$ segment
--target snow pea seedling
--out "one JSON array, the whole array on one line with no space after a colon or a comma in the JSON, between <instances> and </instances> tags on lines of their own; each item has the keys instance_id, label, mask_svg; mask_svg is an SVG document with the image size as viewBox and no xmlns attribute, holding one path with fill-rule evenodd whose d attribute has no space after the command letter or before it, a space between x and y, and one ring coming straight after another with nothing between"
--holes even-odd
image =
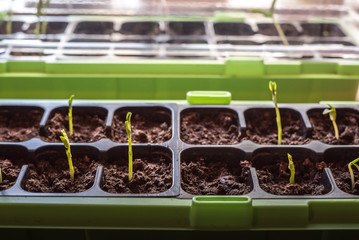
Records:
<instances>
[{"instance_id":1,"label":"snow pea seedling","mask_svg":"<svg viewBox=\"0 0 359 240\"><path fill-rule=\"evenodd\" d=\"M359 160L359 158L356 158L356 159L352 161L348 164L348 168L350 173L352 186L351 187L351 188L353 191L355 187L355 183L354 174L352 168L352 166L355 166L359 172L359 165L357 163Z\"/></svg>"},{"instance_id":2,"label":"snow pea seedling","mask_svg":"<svg viewBox=\"0 0 359 240\"><path fill-rule=\"evenodd\" d=\"M328 104L330 108L331 109L326 109L323 111L323 115L328 114L329 114L330 119L332 122L335 134L335 137L338 141L339 137L339 133L338 128L336 122L336 110L332 105Z\"/></svg>"},{"instance_id":3,"label":"snow pea seedling","mask_svg":"<svg viewBox=\"0 0 359 240\"><path fill-rule=\"evenodd\" d=\"M37 6L37 10L36 15L38 19L38 20L35 27L34 33L38 36L40 33L40 18L43 14L42 13L43 8L48 8L50 3L50 0L38 0ZM43 21L41 28L41 34L46 34L47 22L45 21Z\"/></svg>"},{"instance_id":4,"label":"snow pea seedling","mask_svg":"<svg viewBox=\"0 0 359 240\"><path fill-rule=\"evenodd\" d=\"M62 141L66 150L66 153L68 161L70 173L70 178L73 183L74 181L74 170L72 161L72 157L70 145L68 137L64 129L62 129L61 132L63 136L60 136L61 141Z\"/></svg>"},{"instance_id":5,"label":"snow pea seedling","mask_svg":"<svg viewBox=\"0 0 359 240\"><path fill-rule=\"evenodd\" d=\"M282 131L281 120L280 113L277 102L277 96L276 98L277 91L276 93L277 86L276 82L272 81L270 81L269 84L269 88L271 92L272 96L272 101L274 102L276 114L276 118L278 133L278 145L281 145L282 139Z\"/></svg>"},{"instance_id":6,"label":"snow pea seedling","mask_svg":"<svg viewBox=\"0 0 359 240\"><path fill-rule=\"evenodd\" d=\"M290 184L294 184L295 182L295 167L293 162L292 157L289 153L287 153L289 164L288 163L288 168L290 171Z\"/></svg>"},{"instance_id":7,"label":"snow pea seedling","mask_svg":"<svg viewBox=\"0 0 359 240\"><path fill-rule=\"evenodd\" d=\"M284 45L289 45L288 41L280 25L276 20L274 16L275 6L277 0L273 0L270 8L269 11L265 11L258 9L251 9L252 12L262 14L263 16L271 18L274 25Z\"/></svg>"},{"instance_id":8,"label":"snow pea seedling","mask_svg":"<svg viewBox=\"0 0 359 240\"><path fill-rule=\"evenodd\" d=\"M75 96L76 95L71 95L69 99L69 111L68 115L69 119L69 128L70 136L74 135L73 134L73 126L72 111L72 102Z\"/></svg>"},{"instance_id":9,"label":"snow pea seedling","mask_svg":"<svg viewBox=\"0 0 359 240\"><path fill-rule=\"evenodd\" d=\"M128 151L129 169L129 181L133 180L132 179L133 171L133 158L132 147L131 130L131 119L132 113L130 112L128 112L126 116L126 119L125 124L126 130L128 137L128 142L129 146Z\"/></svg>"}]
</instances>

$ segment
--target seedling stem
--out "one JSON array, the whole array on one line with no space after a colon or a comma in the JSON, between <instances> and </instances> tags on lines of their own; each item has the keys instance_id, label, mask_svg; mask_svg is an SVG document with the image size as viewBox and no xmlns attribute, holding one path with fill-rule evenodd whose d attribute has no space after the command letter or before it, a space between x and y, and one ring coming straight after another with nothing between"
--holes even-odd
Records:
<instances>
[{"instance_id":1,"label":"seedling stem","mask_svg":"<svg viewBox=\"0 0 359 240\"><path fill-rule=\"evenodd\" d=\"M274 102L276 114L276 118L278 133L278 145L281 145L282 139L282 131L281 120L280 113L277 102L276 91L277 87L276 82L272 81L270 81L269 84L269 88L271 92L272 96L272 101Z\"/></svg>"},{"instance_id":2,"label":"seedling stem","mask_svg":"<svg viewBox=\"0 0 359 240\"><path fill-rule=\"evenodd\" d=\"M70 136L73 136L73 125L72 110L72 102L75 96L76 95L71 95L69 99L69 111L68 115L69 119L69 128Z\"/></svg>"},{"instance_id":3,"label":"seedling stem","mask_svg":"<svg viewBox=\"0 0 359 240\"><path fill-rule=\"evenodd\" d=\"M270 8L269 11L265 11L258 9L251 9L252 12L261 14L266 17L272 18L272 21L282 41L284 45L289 45L289 44L282 29L280 25L276 20L274 16L275 6L277 0L273 0Z\"/></svg>"},{"instance_id":4,"label":"seedling stem","mask_svg":"<svg viewBox=\"0 0 359 240\"><path fill-rule=\"evenodd\" d=\"M331 109L326 109L323 111L323 115L328 114L329 114L330 119L332 122L335 134L335 137L338 141L339 137L339 133L338 128L336 122L336 110L332 105L328 104L330 108Z\"/></svg>"},{"instance_id":5,"label":"seedling stem","mask_svg":"<svg viewBox=\"0 0 359 240\"><path fill-rule=\"evenodd\" d=\"M132 179L133 171L133 157L132 148L131 131L131 119L132 113L130 112L128 112L126 116L126 119L125 124L126 130L128 137L128 142L129 146L128 150L129 168L129 181L133 180Z\"/></svg>"},{"instance_id":6,"label":"seedling stem","mask_svg":"<svg viewBox=\"0 0 359 240\"><path fill-rule=\"evenodd\" d=\"M6 34L8 34L8 35L12 33L12 22L13 10L12 12L13 2L15 0L12 0L10 4L10 5L7 15L8 18L6 26Z\"/></svg>"},{"instance_id":7,"label":"seedling stem","mask_svg":"<svg viewBox=\"0 0 359 240\"><path fill-rule=\"evenodd\" d=\"M289 164L288 163L288 168L290 171L290 184L294 184L295 182L295 168L294 164L292 160L292 156L288 153L287 153Z\"/></svg>"},{"instance_id":8,"label":"seedling stem","mask_svg":"<svg viewBox=\"0 0 359 240\"><path fill-rule=\"evenodd\" d=\"M359 165L357 163L359 160L359 158L356 158L356 159L352 161L348 164L348 168L350 173L352 186L351 188L353 191L355 187L355 183L354 174L352 168L353 164L357 169L359 172Z\"/></svg>"},{"instance_id":9,"label":"seedling stem","mask_svg":"<svg viewBox=\"0 0 359 240\"><path fill-rule=\"evenodd\" d=\"M61 141L63 142L64 146L66 149L66 153L68 161L70 173L70 178L73 183L74 181L74 170L72 160L72 156L70 146L69 140L67 135L64 129L62 129L61 132L63 136L60 136Z\"/></svg>"}]
</instances>

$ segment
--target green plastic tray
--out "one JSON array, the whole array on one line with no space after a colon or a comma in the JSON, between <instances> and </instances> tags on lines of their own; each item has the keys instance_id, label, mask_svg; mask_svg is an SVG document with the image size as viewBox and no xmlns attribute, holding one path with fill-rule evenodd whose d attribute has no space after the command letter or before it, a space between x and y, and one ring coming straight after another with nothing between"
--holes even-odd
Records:
<instances>
[{"instance_id":1,"label":"green plastic tray","mask_svg":"<svg viewBox=\"0 0 359 240\"><path fill-rule=\"evenodd\" d=\"M98 62L46 61L0 61L0 98L40 98L47 99L66 98L72 94L81 99L183 99L187 91L196 90L205 90L230 91L234 100L269 100L268 81L273 80L278 83L279 102L317 102L321 100L329 100L350 101L355 100L358 86L359 74L359 62L323 62L301 61L276 61L272 62L264 61L259 58L234 58L226 61L214 60L143 60L116 62Z\"/></svg>"}]
</instances>

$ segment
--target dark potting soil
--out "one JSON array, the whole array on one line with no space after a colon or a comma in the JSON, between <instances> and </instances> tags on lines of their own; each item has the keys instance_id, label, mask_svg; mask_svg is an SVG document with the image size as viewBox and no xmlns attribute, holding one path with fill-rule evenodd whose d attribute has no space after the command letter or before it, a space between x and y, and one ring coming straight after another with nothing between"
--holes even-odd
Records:
<instances>
[{"instance_id":1,"label":"dark potting soil","mask_svg":"<svg viewBox=\"0 0 359 240\"><path fill-rule=\"evenodd\" d=\"M169 31L170 35L204 35L205 33L205 27L203 22L170 22L168 26L169 26Z\"/></svg>"},{"instance_id":2,"label":"dark potting soil","mask_svg":"<svg viewBox=\"0 0 359 240\"><path fill-rule=\"evenodd\" d=\"M184 160L181 164L181 185L183 190L191 194L198 195L240 195L248 193L251 188L247 183L247 179L249 174L250 165L248 161L218 161L208 160L206 157L200 156L193 159Z\"/></svg>"},{"instance_id":3,"label":"dark potting soil","mask_svg":"<svg viewBox=\"0 0 359 240\"><path fill-rule=\"evenodd\" d=\"M130 182L128 178L128 158L121 158L117 161L103 162L104 172L101 187L104 191L111 193L160 193L169 189L172 184L172 165L171 161L163 156L154 156L151 158L144 157L135 159L133 161L133 177Z\"/></svg>"},{"instance_id":4,"label":"dark potting soil","mask_svg":"<svg viewBox=\"0 0 359 240\"><path fill-rule=\"evenodd\" d=\"M230 35L245 36L249 36L255 34L255 33L249 25L245 23L233 23L227 22L229 23L222 22L224 23L214 23L214 30L216 35L223 35L225 36Z\"/></svg>"},{"instance_id":5,"label":"dark potting soil","mask_svg":"<svg viewBox=\"0 0 359 240\"><path fill-rule=\"evenodd\" d=\"M339 27L338 25L334 24L327 24L323 23L319 24L315 23L303 23L301 24L303 31L303 35L311 36L324 37L344 37L345 35Z\"/></svg>"},{"instance_id":6,"label":"dark potting soil","mask_svg":"<svg viewBox=\"0 0 359 240\"><path fill-rule=\"evenodd\" d=\"M75 34L112 34L114 30L114 23L112 22L94 22L88 21L90 22L83 21L85 22L79 22L76 27L74 31Z\"/></svg>"},{"instance_id":7,"label":"dark potting soil","mask_svg":"<svg viewBox=\"0 0 359 240\"><path fill-rule=\"evenodd\" d=\"M67 22L47 22L45 35L46 34L59 34L64 33L65 30L68 24ZM36 27L37 23L35 22L36 23L31 23L28 28L25 32L28 34L35 34L34 31ZM40 22L40 33L42 33L42 27L44 23L45 22Z\"/></svg>"},{"instance_id":8,"label":"dark potting soil","mask_svg":"<svg viewBox=\"0 0 359 240\"><path fill-rule=\"evenodd\" d=\"M318 111L312 111L308 113L309 118L313 128L312 133L312 139L318 140L325 143L332 144L359 144L359 114L355 112L351 111L341 110L343 109L337 109L337 118L336 122L338 127L339 135L339 140L336 139L332 122L327 115L322 115L322 110Z\"/></svg>"},{"instance_id":9,"label":"dark potting soil","mask_svg":"<svg viewBox=\"0 0 359 240\"><path fill-rule=\"evenodd\" d=\"M12 22L11 33L15 33L20 32L22 31L22 27L24 23L25 22L13 21ZM0 34L7 34L6 30L7 22L1 22L0 27Z\"/></svg>"},{"instance_id":10,"label":"dark potting soil","mask_svg":"<svg viewBox=\"0 0 359 240\"><path fill-rule=\"evenodd\" d=\"M264 23L262 24L258 24L258 33L269 36L279 36L278 32L274 25L275 24L268 23ZM283 32L286 37L294 36L298 36L299 34L299 33L293 24L280 24L281 27Z\"/></svg>"},{"instance_id":11,"label":"dark potting soil","mask_svg":"<svg viewBox=\"0 0 359 240\"><path fill-rule=\"evenodd\" d=\"M0 159L0 165L2 176L2 183L0 183L0 191L6 190L14 185L16 181L21 168L21 167L22 166L15 162L13 162L7 159Z\"/></svg>"},{"instance_id":12,"label":"dark potting soil","mask_svg":"<svg viewBox=\"0 0 359 240\"><path fill-rule=\"evenodd\" d=\"M358 169L354 166L352 166L352 171L353 169L355 184L354 183L354 188L352 191L352 186L350 172L349 174L348 164L352 159L348 160L350 161L338 161L332 162L328 164L331 171L335 180L337 186L343 191L348 193L353 194L359 195L359 173Z\"/></svg>"},{"instance_id":13,"label":"dark potting soil","mask_svg":"<svg viewBox=\"0 0 359 240\"><path fill-rule=\"evenodd\" d=\"M63 111L56 112L47 122L45 126L41 132L41 137L44 141L51 142L61 142L60 138L62 129L65 129L68 135L70 142L94 142L106 137L105 132L106 116L101 114L77 113L73 109L73 136L70 136L68 130L69 130L68 121L68 114Z\"/></svg>"},{"instance_id":14,"label":"dark potting soil","mask_svg":"<svg viewBox=\"0 0 359 240\"><path fill-rule=\"evenodd\" d=\"M237 115L235 113L227 111L216 110L212 112L203 112L191 111L181 114L181 131L180 136L182 141L186 143L193 144L199 144L204 145L209 144L213 145L236 144L239 142L240 133L239 128L239 123Z\"/></svg>"},{"instance_id":15,"label":"dark potting soil","mask_svg":"<svg viewBox=\"0 0 359 240\"><path fill-rule=\"evenodd\" d=\"M277 127L275 109L255 109L246 111L247 126L246 135L242 140L250 140L256 143L263 144L278 144L278 138ZM303 122L299 114L293 112L285 109L280 109L281 120L282 130L282 144L296 145L301 144L305 144L310 141L304 137L305 133L305 127Z\"/></svg>"},{"instance_id":16,"label":"dark potting soil","mask_svg":"<svg viewBox=\"0 0 359 240\"><path fill-rule=\"evenodd\" d=\"M28 165L29 177L28 175L22 187L27 191L32 192L55 193L73 193L85 191L92 187L96 173L97 166L99 165L96 161L86 155L83 157L73 157L73 163L75 175L75 182L71 181L70 177L68 161L66 157L55 156L48 154L47 155L36 160Z\"/></svg>"},{"instance_id":17,"label":"dark potting soil","mask_svg":"<svg viewBox=\"0 0 359 240\"><path fill-rule=\"evenodd\" d=\"M16 142L25 141L35 137L39 137L39 125L43 112L42 110L36 109L32 109L22 110L16 107L12 107L8 108L7 107L0 109L0 141L5 142L11 141Z\"/></svg>"},{"instance_id":18,"label":"dark potting soil","mask_svg":"<svg viewBox=\"0 0 359 240\"><path fill-rule=\"evenodd\" d=\"M165 114L155 114L152 116L146 116L145 114L137 113L133 113L131 120L131 127L132 143L159 143L167 141L172 137L172 133L171 118ZM110 137L113 141L123 143L127 143L128 139L125 124L126 117L127 111L122 111L115 114L113 120Z\"/></svg>"},{"instance_id":19,"label":"dark potting soil","mask_svg":"<svg viewBox=\"0 0 359 240\"><path fill-rule=\"evenodd\" d=\"M257 170L258 179L261 187L266 192L276 195L321 195L326 193L326 190L324 186L321 182L322 171L326 165L324 162L314 163L307 158L303 160L293 159L295 167L295 184L290 184L289 181L290 175L290 171L288 168L288 162L277 160L272 164L262 166L262 167Z\"/></svg>"},{"instance_id":20,"label":"dark potting soil","mask_svg":"<svg viewBox=\"0 0 359 240\"><path fill-rule=\"evenodd\" d=\"M158 23L156 22L126 22L124 23L123 23L119 32L122 34L127 35L147 35L145 36L152 35L156 35L160 34L160 28Z\"/></svg>"}]
</instances>

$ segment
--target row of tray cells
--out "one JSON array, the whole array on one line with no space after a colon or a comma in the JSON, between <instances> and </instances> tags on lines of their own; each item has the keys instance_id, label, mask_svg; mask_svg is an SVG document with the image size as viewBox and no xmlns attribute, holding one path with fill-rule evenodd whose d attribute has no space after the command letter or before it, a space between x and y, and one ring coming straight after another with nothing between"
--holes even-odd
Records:
<instances>
[{"instance_id":1,"label":"row of tray cells","mask_svg":"<svg viewBox=\"0 0 359 240\"><path fill-rule=\"evenodd\" d=\"M238 112L228 108L187 108L180 112L180 119L179 134L182 141L189 144L204 145L230 145L237 144L244 140L248 140L261 144L277 144L277 126L274 108L251 108L244 111L244 121L240 122ZM111 119L108 118L108 110L100 107L73 107L74 134L71 138L71 142L94 142L104 138L110 138L113 142L127 143L127 136L124 124L127 112L132 112L132 134L134 143L162 143L170 140L177 128L173 126L173 113L168 107L141 107L125 107L117 109ZM359 144L359 114L356 110L349 108L337 108L337 117L336 121L339 131L339 141L335 137L333 125L328 115L322 114L324 108L311 109L307 113L310 123L306 123L300 112L289 108L280 109L282 129L282 144L291 145L299 145L308 143L312 140L317 140L330 144ZM15 106L2 106L0 110L0 125L1 129L0 141L6 142L11 141L25 141L38 136L46 142L60 142L59 138L61 129L68 129L68 107L55 108L49 115L43 118L44 109L40 108Z\"/></svg>"},{"instance_id":2,"label":"row of tray cells","mask_svg":"<svg viewBox=\"0 0 359 240\"><path fill-rule=\"evenodd\" d=\"M108 35L114 33L119 33L123 35L154 36L164 34L174 36L198 36L211 35L212 31L208 31L206 22L155 22L151 21L139 22L123 22L119 28L114 22L106 21L101 22L97 21L82 21L77 23L73 30L73 34L100 35ZM253 24L237 22L216 22L208 25L213 27L213 33L218 36L251 36L257 34L268 36L278 36L278 32L272 23L261 23ZM339 25L332 23L284 23L280 24L284 32L287 37L296 37L300 36L313 37L345 37L346 35L341 29ZM22 32L28 34L34 34L37 22L27 23L15 20L12 24L12 33ZM46 34L61 34L65 32L69 22L62 22L48 21L46 27ZM0 34L6 34L7 21L0 24ZM43 22L41 22L40 29L41 29Z\"/></svg>"},{"instance_id":3,"label":"row of tray cells","mask_svg":"<svg viewBox=\"0 0 359 240\"><path fill-rule=\"evenodd\" d=\"M73 146L72 151L75 170L75 184L71 183L65 151L61 146L44 146L29 154L25 148L17 146L3 145L0 148L0 162L3 174L3 182L0 186L0 191L6 190L16 183L24 190L29 192L62 193L74 193L86 191L93 187L98 188L93 194L101 195L105 192L116 194L156 194L168 192L180 181L181 189L186 193L192 195L234 195L251 194L255 188L260 187L263 192L275 195L320 196L336 192L337 196L346 197L350 194L359 195L359 172L355 169L354 189L352 187L350 174L347 167L349 162L358 157L359 153L359 148L328 148L322 156L306 148L274 147L266 147L255 150L249 159L245 160L245 152L237 148L226 147L200 148L189 148L182 151L179 155L179 171L176 170L175 157L170 149L164 147L134 146L133 181L128 180L127 146L115 147L103 152L88 146ZM287 153L292 155L295 168L295 184L289 184L290 172L288 168ZM16 180L23 165L28 166L20 181ZM177 195L180 193L172 190L171 194Z\"/></svg>"}]
</instances>

